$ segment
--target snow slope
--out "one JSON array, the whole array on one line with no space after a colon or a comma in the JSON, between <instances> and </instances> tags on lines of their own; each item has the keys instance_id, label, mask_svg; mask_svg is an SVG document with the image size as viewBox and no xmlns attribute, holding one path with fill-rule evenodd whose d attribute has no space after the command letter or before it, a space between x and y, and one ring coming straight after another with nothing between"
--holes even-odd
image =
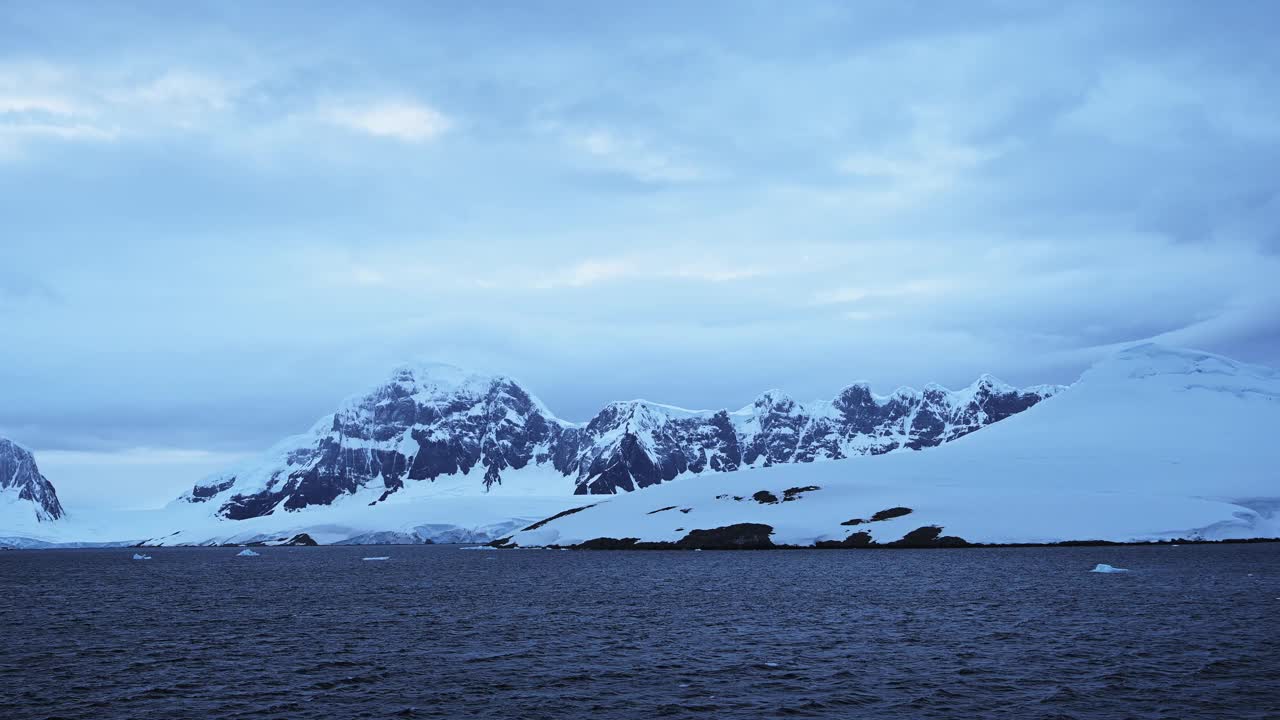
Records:
<instances>
[{"instance_id":1,"label":"snow slope","mask_svg":"<svg viewBox=\"0 0 1280 720\"><path fill-rule=\"evenodd\" d=\"M1280 445L1274 441L1280 426L1280 372L1208 354L1147 344L1128 349L1088 370L1072 388L998 424L929 451L853 458L839 462L778 466L718 476L687 478L635 494L605 498L598 505L511 537L516 545L571 545L601 537L677 542L693 529L709 529L741 523L770 525L774 544L809 545L821 541L839 541L864 530L878 543L895 541L916 528L934 525L967 541L998 543L1086 540L1138 541L1177 537L1215 539L1280 536ZM890 519L841 525L893 507L911 508L911 514ZM775 503L756 502L751 496L763 489L781 500ZM787 488L818 487L781 502Z\"/></svg>"}]
</instances>

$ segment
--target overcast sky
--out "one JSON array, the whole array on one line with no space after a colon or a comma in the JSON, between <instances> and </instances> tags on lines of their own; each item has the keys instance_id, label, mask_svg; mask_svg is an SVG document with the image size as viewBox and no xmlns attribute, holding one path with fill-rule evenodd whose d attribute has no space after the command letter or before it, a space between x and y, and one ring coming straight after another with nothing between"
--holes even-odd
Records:
<instances>
[{"instance_id":1,"label":"overcast sky","mask_svg":"<svg viewBox=\"0 0 1280 720\"><path fill-rule=\"evenodd\" d=\"M405 359L429 359L516 376L563 418L585 420L606 400L641 397L695 407L739 407L770 386L810 400L865 379L881 392L932 381L961 387L986 370L1015 383L1070 382L1087 363L1119 344L1153 338L1280 366L1280 12L1266 2L727 2L669 3L407 2L325 9L320 3L65 3L43 0L0 5L0 434L30 446L69 504L147 505L166 500L203 475L309 425Z\"/></svg>"}]
</instances>

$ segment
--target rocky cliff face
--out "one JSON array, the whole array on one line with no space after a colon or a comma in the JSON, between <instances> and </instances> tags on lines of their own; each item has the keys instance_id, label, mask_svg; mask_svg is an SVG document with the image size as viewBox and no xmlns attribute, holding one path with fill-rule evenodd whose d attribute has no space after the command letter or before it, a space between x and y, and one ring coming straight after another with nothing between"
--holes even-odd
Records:
<instances>
[{"instance_id":1,"label":"rocky cliff face","mask_svg":"<svg viewBox=\"0 0 1280 720\"><path fill-rule=\"evenodd\" d=\"M64 512L53 486L39 471L32 453L9 440L0 438L0 494L11 495L11 500L21 503L30 503L38 521L44 522L56 520L64 516Z\"/></svg>"},{"instance_id":2,"label":"rocky cliff face","mask_svg":"<svg viewBox=\"0 0 1280 720\"><path fill-rule=\"evenodd\" d=\"M1017 390L985 376L966 389L954 391L931 385L920 391L901 389L887 397L874 396L866 385L849 386L832 400L804 405L774 390L739 411L690 411L640 400L610 403L586 424L564 422L510 378L470 374L449 366L414 366L397 369L387 383L349 402L306 434L286 440L258 461L203 481L179 500L214 503L218 514L233 520L327 504L362 492L372 505L415 482L466 477L469 489L480 494L510 484L527 483L540 493L611 494L639 489L684 475L884 453L902 448L917 450L952 440L1035 405L1060 388L1047 386Z\"/></svg>"}]
</instances>

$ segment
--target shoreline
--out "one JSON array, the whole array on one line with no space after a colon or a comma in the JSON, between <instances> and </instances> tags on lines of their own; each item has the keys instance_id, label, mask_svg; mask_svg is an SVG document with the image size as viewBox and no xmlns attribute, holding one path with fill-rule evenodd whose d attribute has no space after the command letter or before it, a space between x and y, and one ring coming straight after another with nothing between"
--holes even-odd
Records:
<instances>
[{"instance_id":1,"label":"shoreline","mask_svg":"<svg viewBox=\"0 0 1280 720\"><path fill-rule=\"evenodd\" d=\"M180 545L164 546L118 545L84 547L30 547L0 546L0 551L101 550L148 549L155 550L201 548L213 549L303 547L337 548L378 547L491 547L501 550L574 550L591 551L614 550L637 551L668 551L723 550L740 551L797 550L914 550L1040 548L1176 546L1185 545L1226 545L1280 543L1280 537L1260 537L1213 540L1184 538L1144 541L1075 540L1041 543L1028 542L1010 543L903 544L899 541L885 544L846 545L834 540L816 545L771 544L767 545L707 545L696 547L670 542L643 542L629 538L597 538L575 545L525 546L502 544L502 539L483 543L421 543L405 544L383 543L353 544L295 544L265 545L261 543L243 544Z\"/></svg>"},{"instance_id":2,"label":"shoreline","mask_svg":"<svg viewBox=\"0 0 1280 720\"><path fill-rule=\"evenodd\" d=\"M1044 543L982 543L906 545L895 543L860 545L844 545L834 541L821 545L790 545L786 544L688 547L672 543L640 542L626 543L630 539L598 538L575 545L527 546L486 544L499 550L532 550L536 549L594 551L618 550L625 551L685 551L711 550L720 551L819 550L889 551L902 550L948 550L1042 548L1176 546L1185 545L1226 545L1280 543L1280 537L1212 540L1198 539L1178 539L1147 541L1125 541L1085 540Z\"/></svg>"}]
</instances>

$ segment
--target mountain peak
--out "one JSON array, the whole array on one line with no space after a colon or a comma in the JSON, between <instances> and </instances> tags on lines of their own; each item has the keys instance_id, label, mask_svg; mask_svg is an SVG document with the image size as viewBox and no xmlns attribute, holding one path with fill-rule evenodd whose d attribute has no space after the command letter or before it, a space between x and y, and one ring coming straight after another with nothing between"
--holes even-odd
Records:
<instances>
[{"instance_id":1,"label":"mountain peak","mask_svg":"<svg viewBox=\"0 0 1280 720\"><path fill-rule=\"evenodd\" d=\"M392 382L422 390L433 390L447 392L468 388L487 387L500 378L466 370L450 364L429 362L412 362L399 365L392 370L390 377Z\"/></svg>"},{"instance_id":2,"label":"mountain peak","mask_svg":"<svg viewBox=\"0 0 1280 720\"><path fill-rule=\"evenodd\" d=\"M798 404L790 395L783 391L778 389L771 389L762 393L753 401L752 406L758 408L765 408L776 411L788 412L796 408Z\"/></svg>"},{"instance_id":3,"label":"mountain peak","mask_svg":"<svg viewBox=\"0 0 1280 720\"><path fill-rule=\"evenodd\" d=\"M0 437L0 493L15 493L17 502L30 502L37 521L51 521L63 517L64 512L53 486L39 471L33 453L15 442Z\"/></svg>"}]
</instances>

